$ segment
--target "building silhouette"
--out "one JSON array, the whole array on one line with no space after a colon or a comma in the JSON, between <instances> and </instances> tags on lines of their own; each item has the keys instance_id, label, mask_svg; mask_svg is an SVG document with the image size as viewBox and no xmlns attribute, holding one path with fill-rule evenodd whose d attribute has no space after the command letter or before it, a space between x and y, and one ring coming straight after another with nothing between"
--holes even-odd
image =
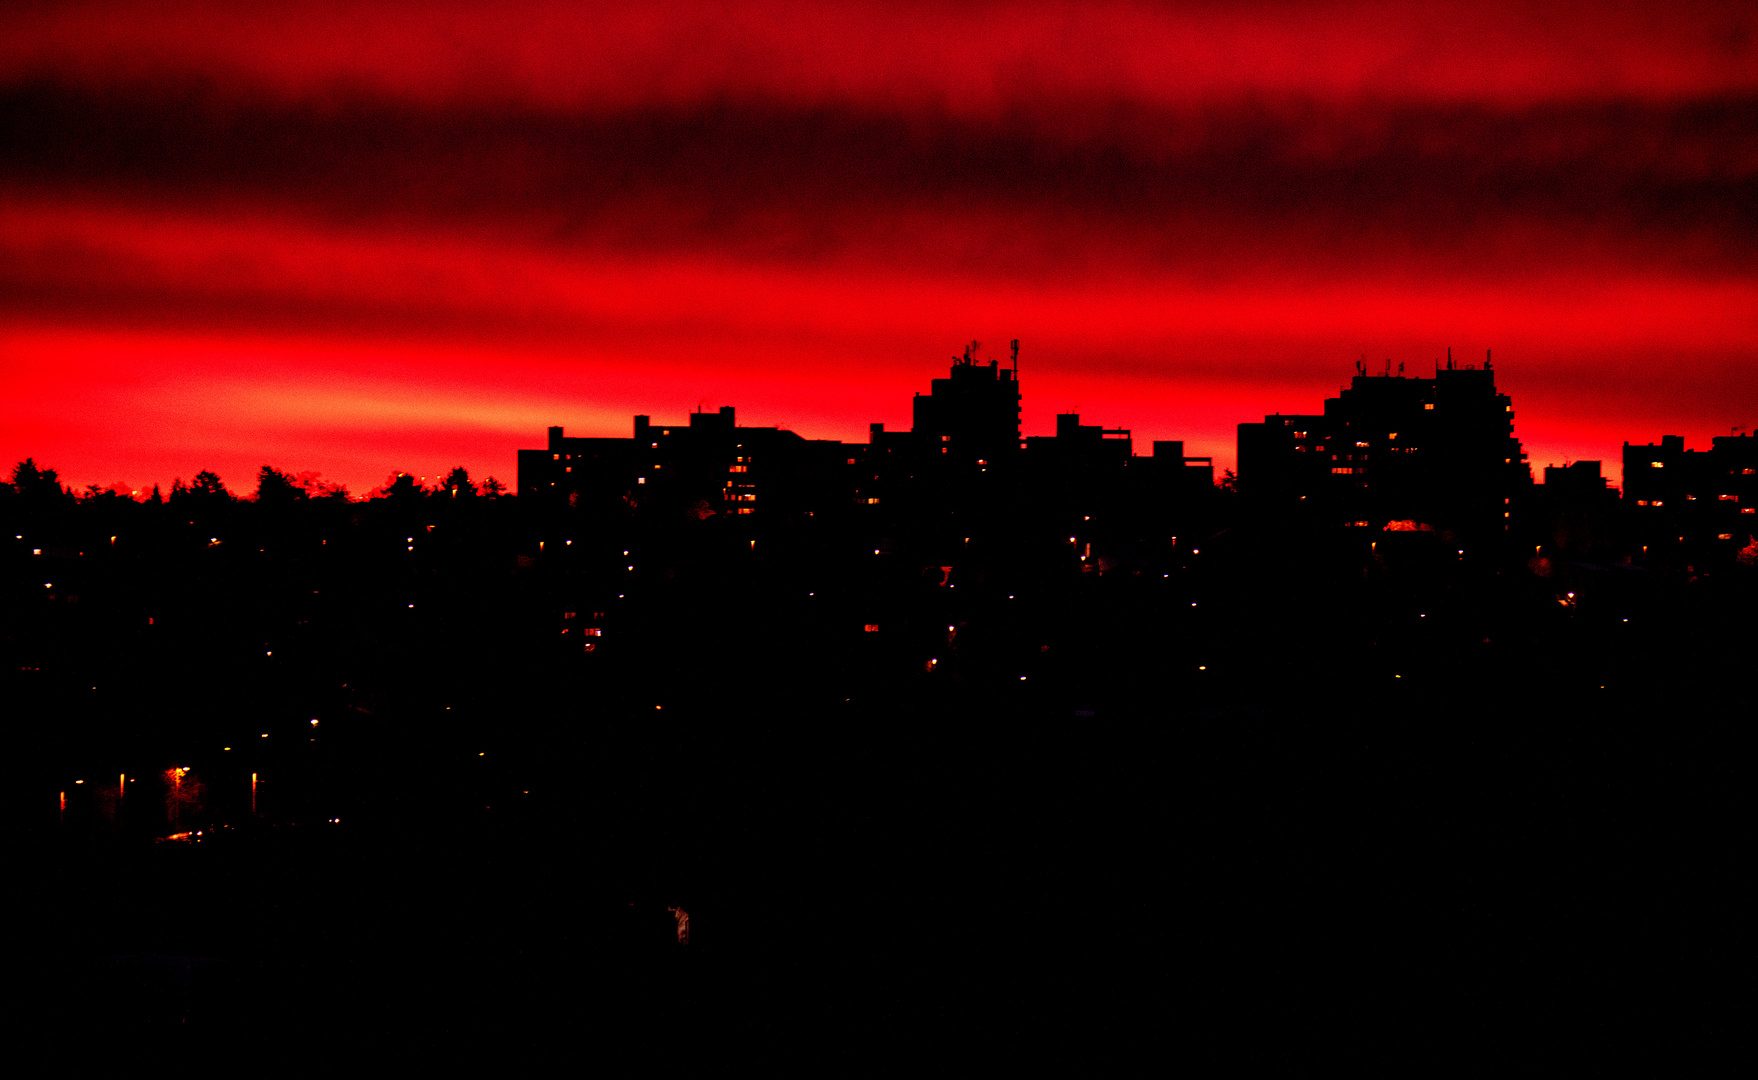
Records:
<instances>
[{"instance_id":1,"label":"building silhouette","mask_svg":"<svg viewBox=\"0 0 1758 1080\"><path fill-rule=\"evenodd\" d=\"M1269 415L1261 422L1238 425L1238 478L1241 495L1264 511L1299 512L1308 519L1337 526L1383 529L1396 522L1407 528L1448 529L1461 537L1486 537L1508 533L1531 488L1531 472L1513 428L1514 412L1509 396L1496 391L1492 364L1455 366L1451 358L1430 377L1408 377L1390 372L1370 376L1361 363L1347 388L1325 402L1322 414Z\"/></svg>"},{"instance_id":2,"label":"building silhouette","mask_svg":"<svg viewBox=\"0 0 1758 1080\"><path fill-rule=\"evenodd\" d=\"M1559 466L1545 466L1544 483L1535 490L1532 507L1536 530L1535 544L1555 555L1586 560L1618 560L1627 555L1621 521L1619 496L1602 473L1602 462L1595 460L1582 460Z\"/></svg>"},{"instance_id":3,"label":"building silhouette","mask_svg":"<svg viewBox=\"0 0 1758 1080\"><path fill-rule=\"evenodd\" d=\"M551 427L546 448L518 451L518 492L540 506L576 508L592 516L633 511L649 517L779 517L815 513L850 487L852 461L841 442L809 439L775 427L739 427L731 405L712 412L693 412L682 425L654 424L648 415L635 415L631 438L565 436L563 427Z\"/></svg>"},{"instance_id":4,"label":"building silhouette","mask_svg":"<svg viewBox=\"0 0 1758 1080\"><path fill-rule=\"evenodd\" d=\"M1685 449L1682 436L1663 436L1659 444L1623 444L1624 508L1635 559L1646 564L1692 567L1730 562L1758 536L1758 436L1733 434L1712 438L1709 452Z\"/></svg>"},{"instance_id":5,"label":"building silhouette","mask_svg":"<svg viewBox=\"0 0 1758 1080\"><path fill-rule=\"evenodd\" d=\"M1174 536L1193 510L1207 511L1214 495L1212 458L1185 456L1181 440L1155 441L1151 457L1136 457L1130 431L1082 424L1079 414L1059 415L1054 436L1020 436L1021 393L1015 340L1011 366L977 362L975 341L953 360L948 373L912 399L912 428L897 432L872 423L867 444L805 439L789 430L738 427L733 407L691 414L685 424L667 425L636 415L631 438L573 437L552 426L547 447L518 451L520 498L552 511L572 510L595 517L628 515L656 522L724 517L762 528L805 523L845 531L858 549L909 552L935 567L1010 558L999 546L1020 547L1036 534L1064 536L1091 569L1128 561L1115 554L1147 535Z\"/></svg>"}]
</instances>

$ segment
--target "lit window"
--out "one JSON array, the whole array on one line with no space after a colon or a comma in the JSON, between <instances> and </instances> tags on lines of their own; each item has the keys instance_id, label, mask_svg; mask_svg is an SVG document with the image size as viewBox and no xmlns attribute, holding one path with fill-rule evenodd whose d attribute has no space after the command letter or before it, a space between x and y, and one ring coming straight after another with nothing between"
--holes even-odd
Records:
<instances>
[{"instance_id":1,"label":"lit window","mask_svg":"<svg viewBox=\"0 0 1758 1080\"><path fill-rule=\"evenodd\" d=\"M1738 502L1739 500L1737 495L1731 494L1723 494L1718 497L1720 501L1729 501Z\"/></svg>"},{"instance_id":2,"label":"lit window","mask_svg":"<svg viewBox=\"0 0 1758 1080\"><path fill-rule=\"evenodd\" d=\"M748 466L744 465L734 465L728 468L730 473L744 473L748 472Z\"/></svg>"},{"instance_id":3,"label":"lit window","mask_svg":"<svg viewBox=\"0 0 1758 1080\"><path fill-rule=\"evenodd\" d=\"M857 460L853 458L849 458L846 463L850 465L855 465L857 462Z\"/></svg>"},{"instance_id":4,"label":"lit window","mask_svg":"<svg viewBox=\"0 0 1758 1080\"><path fill-rule=\"evenodd\" d=\"M1333 467L1331 471L1334 474L1352 474L1355 470L1351 467Z\"/></svg>"},{"instance_id":5,"label":"lit window","mask_svg":"<svg viewBox=\"0 0 1758 1080\"><path fill-rule=\"evenodd\" d=\"M877 497L870 497L865 501L869 505L876 505L880 503L880 499Z\"/></svg>"},{"instance_id":6,"label":"lit window","mask_svg":"<svg viewBox=\"0 0 1758 1080\"><path fill-rule=\"evenodd\" d=\"M601 628L584 628L580 631L584 636L597 637L603 636Z\"/></svg>"},{"instance_id":7,"label":"lit window","mask_svg":"<svg viewBox=\"0 0 1758 1080\"><path fill-rule=\"evenodd\" d=\"M950 435L944 435L940 437L942 442L950 442Z\"/></svg>"},{"instance_id":8,"label":"lit window","mask_svg":"<svg viewBox=\"0 0 1758 1080\"><path fill-rule=\"evenodd\" d=\"M1297 431L1293 433L1296 440L1304 440L1307 436L1307 432L1301 431Z\"/></svg>"},{"instance_id":9,"label":"lit window","mask_svg":"<svg viewBox=\"0 0 1758 1080\"><path fill-rule=\"evenodd\" d=\"M1718 539L1723 540L1732 540L1732 533L1722 533L1717 535Z\"/></svg>"},{"instance_id":10,"label":"lit window","mask_svg":"<svg viewBox=\"0 0 1758 1080\"><path fill-rule=\"evenodd\" d=\"M1369 441L1360 441L1358 440L1355 445L1359 448L1365 448L1370 446Z\"/></svg>"},{"instance_id":11,"label":"lit window","mask_svg":"<svg viewBox=\"0 0 1758 1080\"><path fill-rule=\"evenodd\" d=\"M1637 506L1649 506L1649 501L1647 500L1637 500Z\"/></svg>"},{"instance_id":12,"label":"lit window","mask_svg":"<svg viewBox=\"0 0 1758 1080\"><path fill-rule=\"evenodd\" d=\"M1650 462L1650 468L1664 468L1664 463L1659 461L1654 461Z\"/></svg>"},{"instance_id":13,"label":"lit window","mask_svg":"<svg viewBox=\"0 0 1758 1080\"><path fill-rule=\"evenodd\" d=\"M1505 411L1510 413L1514 411L1511 404L1505 407Z\"/></svg>"},{"instance_id":14,"label":"lit window","mask_svg":"<svg viewBox=\"0 0 1758 1080\"><path fill-rule=\"evenodd\" d=\"M864 624L864 632L873 633L879 631L879 624Z\"/></svg>"},{"instance_id":15,"label":"lit window","mask_svg":"<svg viewBox=\"0 0 1758 1080\"><path fill-rule=\"evenodd\" d=\"M1425 403L1423 407L1426 410L1433 410L1435 406L1431 403Z\"/></svg>"},{"instance_id":16,"label":"lit window","mask_svg":"<svg viewBox=\"0 0 1758 1080\"><path fill-rule=\"evenodd\" d=\"M1390 432L1388 435L1388 439L1395 439L1399 436L1397 432Z\"/></svg>"},{"instance_id":17,"label":"lit window","mask_svg":"<svg viewBox=\"0 0 1758 1080\"><path fill-rule=\"evenodd\" d=\"M561 460L561 455L559 454L552 454L553 460Z\"/></svg>"},{"instance_id":18,"label":"lit window","mask_svg":"<svg viewBox=\"0 0 1758 1080\"><path fill-rule=\"evenodd\" d=\"M646 484L646 477L637 477L637 484Z\"/></svg>"}]
</instances>

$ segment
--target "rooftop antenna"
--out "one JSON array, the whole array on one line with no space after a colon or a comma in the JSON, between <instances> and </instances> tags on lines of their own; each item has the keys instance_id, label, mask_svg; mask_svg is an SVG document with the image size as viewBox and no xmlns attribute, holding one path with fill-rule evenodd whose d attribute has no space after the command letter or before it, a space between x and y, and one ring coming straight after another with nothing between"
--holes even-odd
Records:
<instances>
[{"instance_id":1,"label":"rooftop antenna","mask_svg":"<svg viewBox=\"0 0 1758 1080\"><path fill-rule=\"evenodd\" d=\"M1492 370L1491 357L1491 350L1486 348L1486 361L1485 370Z\"/></svg>"},{"instance_id":2,"label":"rooftop antenna","mask_svg":"<svg viewBox=\"0 0 1758 1080\"><path fill-rule=\"evenodd\" d=\"M1017 375L1018 366L1019 340L1014 338L1011 342L1011 355L1013 371Z\"/></svg>"},{"instance_id":3,"label":"rooftop antenna","mask_svg":"<svg viewBox=\"0 0 1758 1080\"><path fill-rule=\"evenodd\" d=\"M1393 362L1391 358L1386 358L1384 376L1389 378L1391 373L1391 368Z\"/></svg>"},{"instance_id":4,"label":"rooftop antenna","mask_svg":"<svg viewBox=\"0 0 1758 1080\"><path fill-rule=\"evenodd\" d=\"M1454 370L1454 363L1450 346L1447 349L1447 370Z\"/></svg>"}]
</instances>

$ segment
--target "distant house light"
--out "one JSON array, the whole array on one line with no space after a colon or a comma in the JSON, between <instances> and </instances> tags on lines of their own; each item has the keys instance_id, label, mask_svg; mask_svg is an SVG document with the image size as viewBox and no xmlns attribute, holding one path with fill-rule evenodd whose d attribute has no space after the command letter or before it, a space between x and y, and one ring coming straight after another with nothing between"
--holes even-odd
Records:
<instances>
[{"instance_id":1,"label":"distant house light","mask_svg":"<svg viewBox=\"0 0 1758 1080\"><path fill-rule=\"evenodd\" d=\"M1424 409L1432 411L1435 407L1433 403L1424 403Z\"/></svg>"}]
</instances>

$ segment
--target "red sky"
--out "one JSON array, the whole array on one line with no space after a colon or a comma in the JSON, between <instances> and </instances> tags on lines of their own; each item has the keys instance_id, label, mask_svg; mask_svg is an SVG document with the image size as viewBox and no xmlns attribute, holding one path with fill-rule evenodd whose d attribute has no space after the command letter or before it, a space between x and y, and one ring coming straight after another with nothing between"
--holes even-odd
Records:
<instances>
[{"instance_id":1,"label":"red sky","mask_svg":"<svg viewBox=\"0 0 1758 1080\"><path fill-rule=\"evenodd\" d=\"M1046 433L1061 410L1232 462L1234 425L1272 411L1316 411L1363 355L1423 370L1448 347L1470 361L1490 347L1534 465L1599 457L1616 478L1620 443L1678 433L1694 446L1758 419L1758 23L1741 5L1462 4L645 4L607 15L560 3L263 5L177 3L12 5L0 46L0 460L34 457L72 482L147 486L210 467L241 491L264 463L369 490L396 468L430 476L456 464L512 482L515 453L557 422L576 434L626 434L632 416L735 404L744 424L781 424L809 437L863 440L870 420L907 427L910 398L974 337L995 357L1019 337L1027 433Z\"/></svg>"}]
</instances>

